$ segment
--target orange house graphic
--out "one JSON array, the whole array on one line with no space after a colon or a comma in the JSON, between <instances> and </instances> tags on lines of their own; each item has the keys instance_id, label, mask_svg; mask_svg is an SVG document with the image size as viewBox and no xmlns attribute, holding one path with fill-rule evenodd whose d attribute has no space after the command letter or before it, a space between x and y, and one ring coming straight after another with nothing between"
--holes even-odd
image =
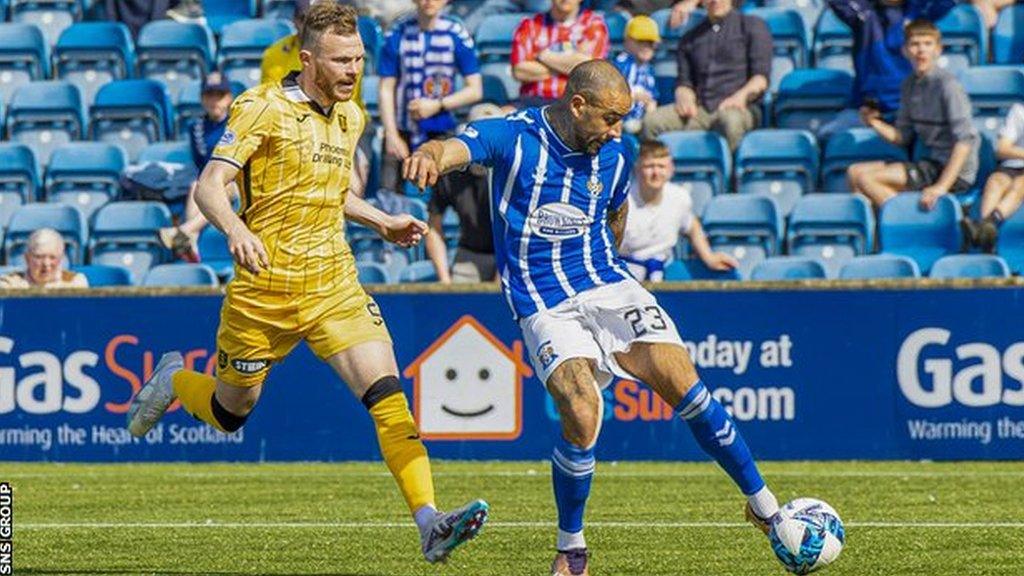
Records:
<instances>
[{"instance_id":1,"label":"orange house graphic","mask_svg":"<svg viewBox=\"0 0 1024 576\"><path fill-rule=\"evenodd\" d=\"M522 359L523 347L521 341L515 341L510 349L473 317L465 314L404 369L403 375L414 382L413 412L423 439L442 440L514 440L520 436L522 425L522 379L533 375L529 365Z\"/></svg>"}]
</instances>

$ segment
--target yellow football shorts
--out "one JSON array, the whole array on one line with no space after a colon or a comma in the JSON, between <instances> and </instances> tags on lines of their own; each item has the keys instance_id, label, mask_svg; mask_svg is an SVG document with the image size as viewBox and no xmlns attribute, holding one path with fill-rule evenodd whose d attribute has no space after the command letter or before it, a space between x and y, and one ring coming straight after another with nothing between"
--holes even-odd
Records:
<instances>
[{"instance_id":1,"label":"yellow football shorts","mask_svg":"<svg viewBox=\"0 0 1024 576\"><path fill-rule=\"evenodd\" d=\"M343 283L340 287L319 293L299 294L271 292L233 281L229 286L222 307L217 339L218 356L216 377L228 384L246 387L262 384L272 365L286 357L303 338L318 357L325 359L358 344L371 341L391 342L391 337L376 302L355 281Z\"/></svg>"}]
</instances>

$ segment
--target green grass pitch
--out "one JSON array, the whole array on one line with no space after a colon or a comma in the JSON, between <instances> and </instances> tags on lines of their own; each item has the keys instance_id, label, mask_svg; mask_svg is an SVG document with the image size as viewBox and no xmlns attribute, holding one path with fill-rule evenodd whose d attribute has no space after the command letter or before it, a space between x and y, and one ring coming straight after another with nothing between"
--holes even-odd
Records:
<instances>
[{"instance_id":1,"label":"green grass pitch","mask_svg":"<svg viewBox=\"0 0 1024 576\"><path fill-rule=\"evenodd\" d=\"M547 462L433 462L439 505L451 507L478 496L492 503L491 521L478 538L458 550L447 565L427 565L420 556L417 535L390 476L381 463L325 464L265 464L81 465L0 463L0 479L14 486L14 574L100 575L177 574L224 576L259 574L546 576L554 545L554 509ZM1024 575L1024 463L888 463L822 462L818 463L764 463L762 470L782 501L805 495L822 498L836 507L846 523L848 539L839 561L822 573L834 576ZM765 538L742 520L742 499L725 475L710 464L599 462L587 515L592 575L784 575Z\"/></svg>"}]
</instances>

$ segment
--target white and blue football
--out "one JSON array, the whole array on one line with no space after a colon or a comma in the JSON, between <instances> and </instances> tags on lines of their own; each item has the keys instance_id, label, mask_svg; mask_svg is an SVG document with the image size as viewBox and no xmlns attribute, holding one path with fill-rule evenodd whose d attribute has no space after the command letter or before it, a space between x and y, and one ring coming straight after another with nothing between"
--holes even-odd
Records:
<instances>
[{"instance_id":1,"label":"white and blue football","mask_svg":"<svg viewBox=\"0 0 1024 576\"><path fill-rule=\"evenodd\" d=\"M798 498L784 505L780 510L779 518L773 522L769 534L770 543L776 555L786 569L795 574L808 574L824 567L835 561L842 549L845 541L845 531L838 513L829 505L823 501L812 498Z\"/></svg>"}]
</instances>

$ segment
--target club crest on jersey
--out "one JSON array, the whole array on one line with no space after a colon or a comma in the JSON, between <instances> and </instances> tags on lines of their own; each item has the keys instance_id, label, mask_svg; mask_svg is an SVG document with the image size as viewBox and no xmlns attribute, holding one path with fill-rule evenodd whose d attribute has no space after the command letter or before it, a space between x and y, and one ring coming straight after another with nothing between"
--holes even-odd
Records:
<instances>
[{"instance_id":1,"label":"club crest on jersey","mask_svg":"<svg viewBox=\"0 0 1024 576\"><path fill-rule=\"evenodd\" d=\"M423 85L423 91L427 97L437 99L451 94L453 86L450 78L442 74L435 74L426 78Z\"/></svg>"},{"instance_id":2,"label":"club crest on jersey","mask_svg":"<svg viewBox=\"0 0 1024 576\"><path fill-rule=\"evenodd\" d=\"M588 180L587 184L587 188L590 193L595 196L600 194L603 190L603 185L601 181L595 177L593 177Z\"/></svg>"},{"instance_id":3,"label":"club crest on jersey","mask_svg":"<svg viewBox=\"0 0 1024 576\"><path fill-rule=\"evenodd\" d=\"M236 142L236 134L231 130L226 130L223 134L218 143L218 145L229 146Z\"/></svg>"},{"instance_id":4,"label":"club crest on jersey","mask_svg":"<svg viewBox=\"0 0 1024 576\"><path fill-rule=\"evenodd\" d=\"M529 215L528 222L529 230L536 235L549 240L556 241L582 236L591 224L593 220L578 207L565 203L557 202L546 204L537 208Z\"/></svg>"}]
</instances>

